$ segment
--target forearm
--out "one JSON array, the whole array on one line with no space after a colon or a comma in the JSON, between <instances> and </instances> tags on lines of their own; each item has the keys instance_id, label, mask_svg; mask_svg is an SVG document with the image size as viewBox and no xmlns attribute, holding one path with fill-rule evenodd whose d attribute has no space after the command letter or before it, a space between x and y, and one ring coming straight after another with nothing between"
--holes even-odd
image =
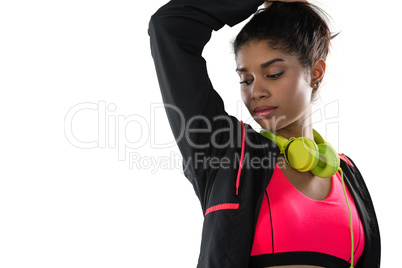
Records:
<instances>
[{"instance_id":1,"label":"forearm","mask_svg":"<svg viewBox=\"0 0 402 268\"><path fill-rule=\"evenodd\" d=\"M183 137L183 129L194 116L201 116L205 119L192 121L191 129L205 129L208 125L206 121L212 122L215 117L221 115L227 115L224 109L223 101L219 95L214 89L208 77L205 60L201 55L204 47L211 37L212 30L218 30L226 24L233 25L243 20L252 14L264 0L240 0L236 1L224 0L173 0L162 7L152 16L148 30L151 40L151 49L164 103L171 106L166 108L167 113L172 130L176 139L181 138L177 143L186 162L198 151L189 143L191 141L200 145L210 143L211 133L192 133L188 135L189 138Z\"/></svg>"},{"instance_id":2,"label":"forearm","mask_svg":"<svg viewBox=\"0 0 402 268\"><path fill-rule=\"evenodd\" d=\"M149 27L149 34L151 38L151 49L155 64L160 86L165 103L172 104L183 108L183 112L188 116L199 114L209 115L193 106L196 101L203 101L204 105L208 99L216 97L207 73L205 61L201 55L204 47L211 37L212 30L218 30L226 24L233 25L243 20L253 13L264 0L173 0L162 7L152 16ZM223 113L221 111L211 111L210 115Z\"/></svg>"}]
</instances>

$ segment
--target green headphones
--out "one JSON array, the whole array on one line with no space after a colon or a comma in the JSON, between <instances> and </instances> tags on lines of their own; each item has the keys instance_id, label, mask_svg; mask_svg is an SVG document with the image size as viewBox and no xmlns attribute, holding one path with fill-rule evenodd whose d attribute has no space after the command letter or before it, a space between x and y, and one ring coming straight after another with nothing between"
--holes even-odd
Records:
<instances>
[{"instance_id":1,"label":"green headphones","mask_svg":"<svg viewBox=\"0 0 402 268\"><path fill-rule=\"evenodd\" d=\"M260 134L274 142L280 148L280 153L284 155L286 161L291 167L300 172L305 172L309 171L314 175L323 178L328 178L333 176L339 169L341 176L342 185L349 213L349 219L351 238L351 263L350 268L354 268L353 264L354 262L354 243L352 219L352 215L345 188L342 169L340 167L340 157L332 146L324 140L318 132L313 129L314 141L306 137L290 138L289 140L281 136L276 136L271 132L261 128Z\"/></svg>"},{"instance_id":2,"label":"green headphones","mask_svg":"<svg viewBox=\"0 0 402 268\"><path fill-rule=\"evenodd\" d=\"M323 139L319 133L313 129L314 141L306 137L290 138L289 140L281 136L276 136L271 132L264 129L261 129L260 133L267 138L276 143L280 150L280 153L284 155L285 159L290 166L300 172L305 172L309 171L316 176L324 178L332 177L337 172L340 167L340 160L339 156L333 147Z\"/></svg>"}]
</instances>

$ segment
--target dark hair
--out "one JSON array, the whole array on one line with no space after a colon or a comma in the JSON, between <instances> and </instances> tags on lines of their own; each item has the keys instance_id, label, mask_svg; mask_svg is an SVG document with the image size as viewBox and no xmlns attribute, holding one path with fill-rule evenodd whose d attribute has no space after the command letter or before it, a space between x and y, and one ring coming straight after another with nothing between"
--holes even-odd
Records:
<instances>
[{"instance_id":1,"label":"dark hair","mask_svg":"<svg viewBox=\"0 0 402 268\"><path fill-rule=\"evenodd\" d=\"M276 1L267 8L258 10L252 18L242 29L237 36L233 43L235 56L243 46L254 41L265 41L273 48L282 50L297 57L304 68L309 69L316 60L321 58L325 60L329 51L330 40L337 35L332 36L328 27L326 14L319 8L309 3L298 2L287 3ZM314 90L313 95L317 94Z\"/></svg>"}]
</instances>

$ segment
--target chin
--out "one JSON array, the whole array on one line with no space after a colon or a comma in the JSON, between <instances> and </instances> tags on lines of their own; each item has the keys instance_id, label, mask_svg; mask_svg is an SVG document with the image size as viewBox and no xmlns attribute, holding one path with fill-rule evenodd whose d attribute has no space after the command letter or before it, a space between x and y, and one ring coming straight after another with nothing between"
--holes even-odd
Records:
<instances>
[{"instance_id":1,"label":"chin","mask_svg":"<svg viewBox=\"0 0 402 268\"><path fill-rule=\"evenodd\" d=\"M279 119L275 119L274 117L272 117L264 119L258 118L254 120L264 129L270 131L274 131L278 130L282 128L286 125L284 121L282 120L284 119L283 117L279 117Z\"/></svg>"}]
</instances>

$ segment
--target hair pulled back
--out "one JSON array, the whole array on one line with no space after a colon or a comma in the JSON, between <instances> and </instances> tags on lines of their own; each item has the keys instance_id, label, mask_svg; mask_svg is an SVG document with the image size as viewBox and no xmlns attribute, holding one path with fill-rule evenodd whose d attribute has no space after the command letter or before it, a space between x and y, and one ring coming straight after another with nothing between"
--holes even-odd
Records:
<instances>
[{"instance_id":1,"label":"hair pulled back","mask_svg":"<svg viewBox=\"0 0 402 268\"><path fill-rule=\"evenodd\" d=\"M242 29L237 36L233 44L235 56L243 46L251 42L260 41L266 41L268 45L275 49L280 49L285 52L293 55L297 57L304 68L311 68L313 63L317 60L321 58L325 60L329 51L330 40L337 35L332 37L325 18L324 12L317 7L309 3L299 2L295 2L287 3L274 1L269 8L260 9Z\"/></svg>"}]
</instances>

